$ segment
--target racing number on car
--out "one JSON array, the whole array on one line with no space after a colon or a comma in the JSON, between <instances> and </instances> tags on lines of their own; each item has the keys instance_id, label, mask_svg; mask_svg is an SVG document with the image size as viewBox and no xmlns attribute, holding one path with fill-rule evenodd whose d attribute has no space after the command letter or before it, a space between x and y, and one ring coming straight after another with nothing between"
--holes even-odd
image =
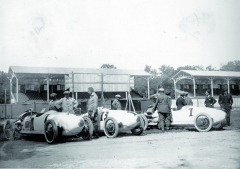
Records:
<instances>
[{"instance_id":1,"label":"racing number on car","mask_svg":"<svg viewBox=\"0 0 240 169\"><path fill-rule=\"evenodd\" d=\"M108 112L109 114L108 110L105 114L104 112L104 116L103 120L105 120L108 116Z\"/></svg>"}]
</instances>

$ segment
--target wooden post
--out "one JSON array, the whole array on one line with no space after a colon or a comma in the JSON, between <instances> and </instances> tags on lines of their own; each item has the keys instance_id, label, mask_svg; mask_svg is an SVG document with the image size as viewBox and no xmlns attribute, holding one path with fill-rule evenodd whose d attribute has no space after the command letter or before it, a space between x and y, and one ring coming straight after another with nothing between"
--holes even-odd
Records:
<instances>
[{"instance_id":1,"label":"wooden post","mask_svg":"<svg viewBox=\"0 0 240 169\"><path fill-rule=\"evenodd\" d=\"M211 79L211 92L212 98L214 96L213 89L213 78L211 77L210 81Z\"/></svg>"},{"instance_id":2,"label":"wooden post","mask_svg":"<svg viewBox=\"0 0 240 169\"><path fill-rule=\"evenodd\" d=\"M148 91L148 99L150 99L150 89L149 82L149 78L147 79Z\"/></svg>"},{"instance_id":3,"label":"wooden post","mask_svg":"<svg viewBox=\"0 0 240 169\"><path fill-rule=\"evenodd\" d=\"M176 88L176 81L177 80L173 79L174 83L174 87L175 95L175 99L177 99Z\"/></svg>"},{"instance_id":4,"label":"wooden post","mask_svg":"<svg viewBox=\"0 0 240 169\"><path fill-rule=\"evenodd\" d=\"M228 93L230 93L230 87L229 83L230 79L228 77L227 81L228 89Z\"/></svg>"},{"instance_id":5,"label":"wooden post","mask_svg":"<svg viewBox=\"0 0 240 169\"><path fill-rule=\"evenodd\" d=\"M18 102L18 89L19 91L18 86L18 78L16 77L15 76L16 80L16 102Z\"/></svg>"},{"instance_id":6,"label":"wooden post","mask_svg":"<svg viewBox=\"0 0 240 169\"><path fill-rule=\"evenodd\" d=\"M194 93L194 97L196 97L196 90L195 87L196 89L195 82L195 77L193 77L193 85Z\"/></svg>"}]
</instances>

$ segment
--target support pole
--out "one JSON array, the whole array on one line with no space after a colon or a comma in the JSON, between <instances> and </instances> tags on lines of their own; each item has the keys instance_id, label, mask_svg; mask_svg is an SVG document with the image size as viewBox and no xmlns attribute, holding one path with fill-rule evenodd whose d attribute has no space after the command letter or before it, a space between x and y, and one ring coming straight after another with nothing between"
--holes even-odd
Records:
<instances>
[{"instance_id":1,"label":"support pole","mask_svg":"<svg viewBox=\"0 0 240 169\"><path fill-rule=\"evenodd\" d=\"M150 99L150 91L149 82L149 78L147 79L148 91L148 99Z\"/></svg>"},{"instance_id":2,"label":"support pole","mask_svg":"<svg viewBox=\"0 0 240 169\"><path fill-rule=\"evenodd\" d=\"M228 91L229 94L230 92L230 87L229 83L230 79L227 79Z\"/></svg>"},{"instance_id":3,"label":"support pole","mask_svg":"<svg viewBox=\"0 0 240 169\"><path fill-rule=\"evenodd\" d=\"M174 87L175 95L175 99L177 99L176 88L176 80L174 78L173 82L174 80Z\"/></svg>"},{"instance_id":4,"label":"support pole","mask_svg":"<svg viewBox=\"0 0 240 169\"><path fill-rule=\"evenodd\" d=\"M10 83L10 101L11 103L11 98L13 94L12 91L12 79L13 78L9 79Z\"/></svg>"},{"instance_id":5,"label":"support pole","mask_svg":"<svg viewBox=\"0 0 240 169\"><path fill-rule=\"evenodd\" d=\"M47 75L47 102L49 102L49 75Z\"/></svg>"},{"instance_id":6,"label":"support pole","mask_svg":"<svg viewBox=\"0 0 240 169\"><path fill-rule=\"evenodd\" d=\"M72 96L74 99L74 73L72 71Z\"/></svg>"},{"instance_id":7,"label":"support pole","mask_svg":"<svg viewBox=\"0 0 240 169\"><path fill-rule=\"evenodd\" d=\"M17 103L19 99L18 98L18 89L19 91L18 86L18 78L16 76L16 101Z\"/></svg>"},{"instance_id":8,"label":"support pole","mask_svg":"<svg viewBox=\"0 0 240 169\"><path fill-rule=\"evenodd\" d=\"M195 84L196 86L195 82L195 78L193 76L193 85L194 93L194 97L196 97L196 87Z\"/></svg>"},{"instance_id":9,"label":"support pole","mask_svg":"<svg viewBox=\"0 0 240 169\"><path fill-rule=\"evenodd\" d=\"M214 96L213 89L213 78L211 78L211 92L212 98Z\"/></svg>"}]
</instances>

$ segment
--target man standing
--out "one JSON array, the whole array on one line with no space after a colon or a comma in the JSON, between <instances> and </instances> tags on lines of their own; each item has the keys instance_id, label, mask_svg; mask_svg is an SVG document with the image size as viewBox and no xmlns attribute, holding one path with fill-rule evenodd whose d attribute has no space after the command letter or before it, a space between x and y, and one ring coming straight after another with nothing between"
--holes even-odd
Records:
<instances>
[{"instance_id":1,"label":"man standing","mask_svg":"<svg viewBox=\"0 0 240 169\"><path fill-rule=\"evenodd\" d=\"M121 110L121 105L120 101L119 101L121 96L117 94L116 96L115 94L115 99L112 104L112 105L115 111L116 110Z\"/></svg>"},{"instance_id":2,"label":"man standing","mask_svg":"<svg viewBox=\"0 0 240 169\"><path fill-rule=\"evenodd\" d=\"M73 98L69 97L69 93L71 92L68 91L66 91L63 93L65 97L55 102L55 104L59 104L62 105L63 112L68 112L74 114L74 109L77 108L78 104L78 102Z\"/></svg>"},{"instance_id":3,"label":"man standing","mask_svg":"<svg viewBox=\"0 0 240 169\"><path fill-rule=\"evenodd\" d=\"M159 129L162 129L160 130L164 131L164 122L166 126L167 131L168 129L169 131L170 121L170 112L171 104L170 104L168 96L164 94L164 89L162 88L159 89L159 94L157 94L156 104L153 106L152 113L154 113L157 107L158 109L159 117L159 121L158 125Z\"/></svg>"},{"instance_id":4,"label":"man standing","mask_svg":"<svg viewBox=\"0 0 240 169\"><path fill-rule=\"evenodd\" d=\"M55 93L51 93L50 96L51 99L49 103L49 110L54 110L60 112L61 112L61 106L57 104L56 105L57 97L56 99L57 94Z\"/></svg>"},{"instance_id":5,"label":"man standing","mask_svg":"<svg viewBox=\"0 0 240 169\"><path fill-rule=\"evenodd\" d=\"M185 95L183 91L181 94L180 92L180 96L176 101L177 110L180 110L182 107L187 105L186 100L185 102L184 95Z\"/></svg>"},{"instance_id":6,"label":"man standing","mask_svg":"<svg viewBox=\"0 0 240 169\"><path fill-rule=\"evenodd\" d=\"M185 101L187 105L193 106L193 104L192 99L188 96L188 92L185 92Z\"/></svg>"},{"instance_id":7,"label":"man standing","mask_svg":"<svg viewBox=\"0 0 240 169\"><path fill-rule=\"evenodd\" d=\"M225 110L226 114L226 123L229 127L230 125L230 116L233 102L232 95L227 92L227 89L224 89L222 94L219 95L219 98L218 103L220 104L221 108Z\"/></svg>"},{"instance_id":8,"label":"man standing","mask_svg":"<svg viewBox=\"0 0 240 169\"><path fill-rule=\"evenodd\" d=\"M167 95L170 105L172 105L171 91L169 90L168 90L164 93ZM170 108L170 122L174 121L173 120L172 116L171 107Z\"/></svg>"},{"instance_id":9,"label":"man standing","mask_svg":"<svg viewBox=\"0 0 240 169\"><path fill-rule=\"evenodd\" d=\"M98 130L97 122L97 118L98 114L97 113L98 101L98 97L96 93L95 93L93 88L91 87L89 87L88 90L88 94L90 95L90 99L88 101L88 115L91 120L92 120L94 127L94 132L97 139L99 137L97 132Z\"/></svg>"},{"instance_id":10,"label":"man standing","mask_svg":"<svg viewBox=\"0 0 240 169\"><path fill-rule=\"evenodd\" d=\"M210 92L208 89L205 93L206 97L205 102L204 102L206 107L214 108L214 103L215 105L216 101L210 94Z\"/></svg>"}]
</instances>

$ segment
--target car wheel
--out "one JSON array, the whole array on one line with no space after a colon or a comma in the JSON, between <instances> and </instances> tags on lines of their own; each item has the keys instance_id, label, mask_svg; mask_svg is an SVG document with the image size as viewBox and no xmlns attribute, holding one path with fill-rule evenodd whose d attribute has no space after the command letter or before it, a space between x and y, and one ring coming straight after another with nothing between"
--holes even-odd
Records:
<instances>
[{"instance_id":1,"label":"car wheel","mask_svg":"<svg viewBox=\"0 0 240 169\"><path fill-rule=\"evenodd\" d=\"M143 133L144 129L144 124L143 120L141 116L139 116L140 118L139 117L140 122L140 126L137 127L131 130L131 132L135 135L141 135Z\"/></svg>"},{"instance_id":2,"label":"car wheel","mask_svg":"<svg viewBox=\"0 0 240 169\"><path fill-rule=\"evenodd\" d=\"M224 126L224 123L222 122L220 123L219 123L213 126L213 129L220 130L222 130Z\"/></svg>"},{"instance_id":3,"label":"car wheel","mask_svg":"<svg viewBox=\"0 0 240 169\"><path fill-rule=\"evenodd\" d=\"M113 138L117 136L119 132L119 127L117 122L115 118L111 117L109 117L105 119L104 122L104 131L105 135L109 138Z\"/></svg>"},{"instance_id":4,"label":"car wheel","mask_svg":"<svg viewBox=\"0 0 240 169\"><path fill-rule=\"evenodd\" d=\"M56 142L58 138L58 129L56 124L54 120L47 120L44 127L44 135L47 142L47 143L52 144Z\"/></svg>"},{"instance_id":5,"label":"car wheel","mask_svg":"<svg viewBox=\"0 0 240 169\"><path fill-rule=\"evenodd\" d=\"M83 128L82 137L84 140L90 140L92 138L93 132L93 124L90 118L88 117L83 117L85 124L86 127Z\"/></svg>"},{"instance_id":6,"label":"car wheel","mask_svg":"<svg viewBox=\"0 0 240 169\"><path fill-rule=\"evenodd\" d=\"M196 115L194 119L194 125L197 130L201 132L206 132L210 130L212 128L213 124L212 119L208 114L204 113L200 113Z\"/></svg>"},{"instance_id":7,"label":"car wheel","mask_svg":"<svg viewBox=\"0 0 240 169\"><path fill-rule=\"evenodd\" d=\"M145 115L141 114L140 115L143 120L144 124L144 130L146 130L148 126L148 121Z\"/></svg>"},{"instance_id":8,"label":"car wheel","mask_svg":"<svg viewBox=\"0 0 240 169\"><path fill-rule=\"evenodd\" d=\"M10 140L12 137L12 126L10 120L7 120L5 124L4 125L3 132L4 130L4 137L8 140Z\"/></svg>"}]
</instances>

